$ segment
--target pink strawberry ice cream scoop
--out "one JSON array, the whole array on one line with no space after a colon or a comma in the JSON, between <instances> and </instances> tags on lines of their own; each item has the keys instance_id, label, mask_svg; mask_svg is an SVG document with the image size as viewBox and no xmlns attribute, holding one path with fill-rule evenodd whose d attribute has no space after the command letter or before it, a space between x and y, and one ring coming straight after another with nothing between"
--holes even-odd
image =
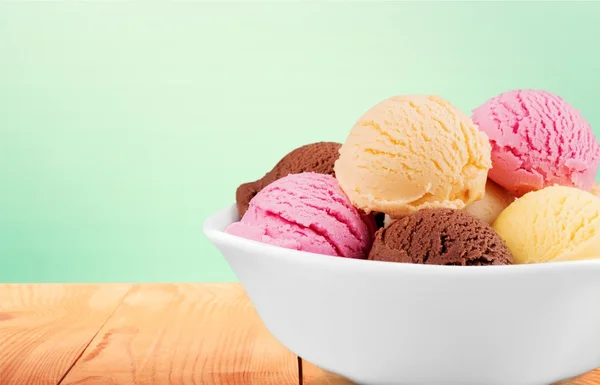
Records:
<instances>
[{"instance_id":1,"label":"pink strawberry ice cream scoop","mask_svg":"<svg viewBox=\"0 0 600 385\"><path fill-rule=\"evenodd\" d=\"M546 91L521 89L503 93L489 100L479 107L473 110L472 119L488 136L492 147L492 167L487 176L518 198L528 192L537 190L556 184L590 190L593 184L600 160L600 147L588 122L580 115L579 111L558 96Z\"/></svg>"},{"instance_id":2,"label":"pink strawberry ice cream scoop","mask_svg":"<svg viewBox=\"0 0 600 385\"><path fill-rule=\"evenodd\" d=\"M232 224L226 229L226 233L282 247L321 254L353 258L366 258L370 249L376 228L374 219L355 208L340 188L336 179L330 175L309 172L297 174L291 174L276 181L264 188L250 201L249 208L240 221Z\"/></svg>"}]
</instances>

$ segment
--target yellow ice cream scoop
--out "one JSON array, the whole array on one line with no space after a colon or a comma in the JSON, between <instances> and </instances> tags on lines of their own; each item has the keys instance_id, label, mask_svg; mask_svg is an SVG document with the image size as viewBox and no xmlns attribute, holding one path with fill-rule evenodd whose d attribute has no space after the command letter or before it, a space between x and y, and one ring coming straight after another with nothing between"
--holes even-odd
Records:
<instances>
[{"instance_id":1,"label":"yellow ice cream scoop","mask_svg":"<svg viewBox=\"0 0 600 385\"><path fill-rule=\"evenodd\" d=\"M377 104L368 111L357 121L340 149L340 156L334 166L335 175L341 187L355 205L368 213L372 211L387 213L392 218L404 216L420 209L441 207L460 209L484 196L487 174L491 166L491 147L487 136L472 123L471 119L447 101L437 96L419 95L393 96Z\"/></svg>"},{"instance_id":2,"label":"yellow ice cream scoop","mask_svg":"<svg viewBox=\"0 0 600 385\"><path fill-rule=\"evenodd\" d=\"M600 199L589 192L572 187L560 186L555 185L536 191L528 193L512 203L499 215L493 225L497 233L504 239L518 264L593 259L600 259Z\"/></svg>"}]
</instances>

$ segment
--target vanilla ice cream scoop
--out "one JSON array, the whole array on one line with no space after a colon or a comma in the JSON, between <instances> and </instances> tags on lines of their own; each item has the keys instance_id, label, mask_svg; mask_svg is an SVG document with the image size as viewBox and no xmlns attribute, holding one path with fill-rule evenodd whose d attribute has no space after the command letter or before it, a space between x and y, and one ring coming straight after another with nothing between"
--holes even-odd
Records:
<instances>
[{"instance_id":1,"label":"vanilla ice cream scoop","mask_svg":"<svg viewBox=\"0 0 600 385\"><path fill-rule=\"evenodd\" d=\"M515 198L503 188L488 178L484 197L480 200L474 202L466 206L464 210L465 211L475 216L489 224L492 225L501 212L515 200Z\"/></svg>"},{"instance_id":2,"label":"vanilla ice cream scoop","mask_svg":"<svg viewBox=\"0 0 600 385\"><path fill-rule=\"evenodd\" d=\"M512 203L498 216L493 226L497 233L505 240L515 259L517 264L594 259L600 259L600 199L589 192L573 187L554 185L526 194Z\"/></svg>"},{"instance_id":3,"label":"vanilla ice cream scoop","mask_svg":"<svg viewBox=\"0 0 600 385\"><path fill-rule=\"evenodd\" d=\"M382 212L393 218L400 217L424 208L445 208L462 209L467 205L482 198L484 194L488 171L491 166L491 147L486 135L473 124L471 119L447 101L437 96L417 95L393 96L381 102L369 110L357 121L340 149L340 156L334 165L334 171L341 187L355 206L367 212Z\"/></svg>"},{"instance_id":4,"label":"vanilla ice cream scoop","mask_svg":"<svg viewBox=\"0 0 600 385\"><path fill-rule=\"evenodd\" d=\"M463 210L491 225L503 210L513 202L516 199L504 189L488 178L486 185L485 194L483 198L466 206ZM383 224L383 228L389 226L394 220L389 215L385 215Z\"/></svg>"}]
</instances>

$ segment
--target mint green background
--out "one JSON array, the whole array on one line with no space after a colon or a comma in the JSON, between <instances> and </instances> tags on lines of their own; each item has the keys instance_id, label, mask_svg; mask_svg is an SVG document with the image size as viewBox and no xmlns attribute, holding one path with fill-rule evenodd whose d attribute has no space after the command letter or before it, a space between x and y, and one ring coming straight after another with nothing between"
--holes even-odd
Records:
<instances>
[{"instance_id":1,"label":"mint green background","mask_svg":"<svg viewBox=\"0 0 600 385\"><path fill-rule=\"evenodd\" d=\"M372 105L394 94L433 93L445 97L467 113L492 95L514 88L540 88L555 92L578 108L600 134L599 67L600 3L537 2L351 3L175 3L160 6L140 2L52 3L1 3L0 15L0 281L219 281L236 280L223 258L202 235L202 222L211 212L233 202L237 184L260 177L283 155L298 145L319 140L342 141L355 120Z\"/></svg>"}]
</instances>

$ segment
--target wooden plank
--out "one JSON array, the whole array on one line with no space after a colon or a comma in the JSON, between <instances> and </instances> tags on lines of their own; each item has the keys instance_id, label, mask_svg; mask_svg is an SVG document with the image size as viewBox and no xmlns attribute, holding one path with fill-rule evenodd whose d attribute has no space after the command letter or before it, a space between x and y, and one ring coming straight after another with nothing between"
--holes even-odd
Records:
<instances>
[{"instance_id":1,"label":"wooden plank","mask_svg":"<svg viewBox=\"0 0 600 385\"><path fill-rule=\"evenodd\" d=\"M302 364L303 370L303 385L354 385L356 384L344 378L321 369L315 366L304 360ZM573 379L555 384L556 385L600 385L600 369L595 370Z\"/></svg>"},{"instance_id":2,"label":"wooden plank","mask_svg":"<svg viewBox=\"0 0 600 385\"><path fill-rule=\"evenodd\" d=\"M583 375L573 379L555 384L558 385L600 385L600 368L595 370L587 373Z\"/></svg>"},{"instance_id":3,"label":"wooden plank","mask_svg":"<svg viewBox=\"0 0 600 385\"><path fill-rule=\"evenodd\" d=\"M45 385L64 384L225 384L298 384L297 358L276 341L265 328L241 287L235 284L161 285L84 285L0 285L0 385L41 384ZM322 370L304 360L303 365L303 385L354 385L348 380ZM560 383L560 385L600 385L600 368L574 379Z\"/></svg>"},{"instance_id":4,"label":"wooden plank","mask_svg":"<svg viewBox=\"0 0 600 385\"><path fill-rule=\"evenodd\" d=\"M131 285L102 285L34 284L36 285L0 285L0 385L56 385L71 367L125 296Z\"/></svg>"},{"instance_id":5,"label":"wooden plank","mask_svg":"<svg viewBox=\"0 0 600 385\"><path fill-rule=\"evenodd\" d=\"M305 360L302 360L302 370L303 378L302 385L355 385L355 383L345 378L329 372L323 370Z\"/></svg>"},{"instance_id":6,"label":"wooden plank","mask_svg":"<svg viewBox=\"0 0 600 385\"><path fill-rule=\"evenodd\" d=\"M183 384L232 385L245 384L277 385L298 384L297 358L275 340L265 328L240 285L236 284L190 284L170 285L166 284L137 286L125 299L120 307L104 326L62 383L66 385L83 384L89 385L112 384L158 384L162 385Z\"/></svg>"}]
</instances>

